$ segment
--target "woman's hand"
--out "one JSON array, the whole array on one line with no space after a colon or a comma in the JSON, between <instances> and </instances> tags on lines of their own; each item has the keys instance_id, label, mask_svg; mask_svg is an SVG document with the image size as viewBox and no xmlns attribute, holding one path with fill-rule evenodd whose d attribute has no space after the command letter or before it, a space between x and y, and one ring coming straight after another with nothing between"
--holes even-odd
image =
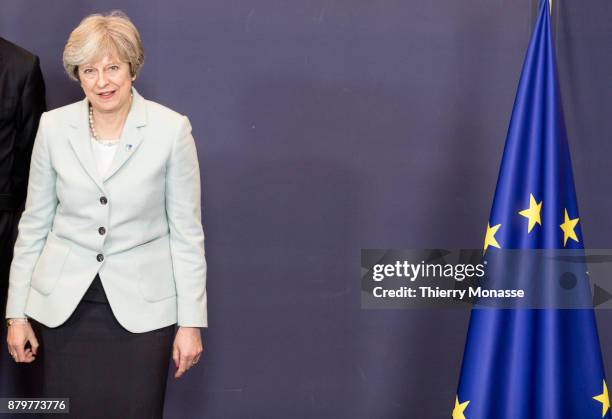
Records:
<instances>
[{"instance_id":1,"label":"woman's hand","mask_svg":"<svg viewBox=\"0 0 612 419\"><path fill-rule=\"evenodd\" d=\"M197 363L203 350L200 329L196 327L179 327L174 340L173 349L173 358L177 370L175 373L175 378L179 378L190 368Z\"/></svg>"},{"instance_id":2,"label":"woman's hand","mask_svg":"<svg viewBox=\"0 0 612 419\"><path fill-rule=\"evenodd\" d=\"M7 340L8 348L9 352L16 362L30 363L34 361L39 345L33 330L29 322L17 322L8 327ZM30 344L31 348L26 349L25 346L28 341Z\"/></svg>"}]
</instances>

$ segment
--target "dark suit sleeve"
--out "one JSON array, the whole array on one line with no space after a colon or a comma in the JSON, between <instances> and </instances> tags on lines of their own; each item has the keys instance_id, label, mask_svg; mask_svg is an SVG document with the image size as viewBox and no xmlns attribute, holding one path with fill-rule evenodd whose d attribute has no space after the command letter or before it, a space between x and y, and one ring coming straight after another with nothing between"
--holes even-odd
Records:
<instances>
[{"instance_id":1,"label":"dark suit sleeve","mask_svg":"<svg viewBox=\"0 0 612 419\"><path fill-rule=\"evenodd\" d=\"M16 138L14 152L14 170L11 176L11 180L15 205L19 214L23 208L26 196L29 170L32 149L41 114L46 110L45 91L45 87L38 57L35 57L27 76L23 90L19 100L16 116Z\"/></svg>"}]
</instances>

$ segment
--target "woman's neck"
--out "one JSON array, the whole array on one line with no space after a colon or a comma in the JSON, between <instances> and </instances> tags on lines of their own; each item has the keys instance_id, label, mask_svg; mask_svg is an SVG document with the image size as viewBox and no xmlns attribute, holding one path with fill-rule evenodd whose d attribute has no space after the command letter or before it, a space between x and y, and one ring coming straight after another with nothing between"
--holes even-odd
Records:
<instances>
[{"instance_id":1,"label":"woman's neck","mask_svg":"<svg viewBox=\"0 0 612 419\"><path fill-rule=\"evenodd\" d=\"M115 139L120 137L131 105L131 97L128 101L127 105L116 111L112 112L100 112L94 108L93 111L94 123L96 134L99 139Z\"/></svg>"}]
</instances>

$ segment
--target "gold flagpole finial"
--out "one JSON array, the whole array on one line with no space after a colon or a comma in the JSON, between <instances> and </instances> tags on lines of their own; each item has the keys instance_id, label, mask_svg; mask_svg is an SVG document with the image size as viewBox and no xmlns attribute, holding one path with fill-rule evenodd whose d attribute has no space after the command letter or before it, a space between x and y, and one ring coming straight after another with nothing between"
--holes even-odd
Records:
<instances>
[{"instance_id":1,"label":"gold flagpole finial","mask_svg":"<svg viewBox=\"0 0 612 419\"><path fill-rule=\"evenodd\" d=\"M552 16L552 6L553 0L549 0L550 15Z\"/></svg>"}]
</instances>

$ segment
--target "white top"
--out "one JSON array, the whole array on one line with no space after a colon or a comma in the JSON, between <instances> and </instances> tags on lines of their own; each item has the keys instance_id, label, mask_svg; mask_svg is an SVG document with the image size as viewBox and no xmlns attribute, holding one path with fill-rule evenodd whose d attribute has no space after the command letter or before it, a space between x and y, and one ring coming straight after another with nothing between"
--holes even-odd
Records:
<instances>
[{"instance_id":1,"label":"white top","mask_svg":"<svg viewBox=\"0 0 612 419\"><path fill-rule=\"evenodd\" d=\"M114 158L115 153L117 149L118 143L112 145L108 145L102 144L94 139L93 137L90 137L92 145L92 149L97 165L99 174L103 178L106 174L110 168L112 162Z\"/></svg>"}]
</instances>

